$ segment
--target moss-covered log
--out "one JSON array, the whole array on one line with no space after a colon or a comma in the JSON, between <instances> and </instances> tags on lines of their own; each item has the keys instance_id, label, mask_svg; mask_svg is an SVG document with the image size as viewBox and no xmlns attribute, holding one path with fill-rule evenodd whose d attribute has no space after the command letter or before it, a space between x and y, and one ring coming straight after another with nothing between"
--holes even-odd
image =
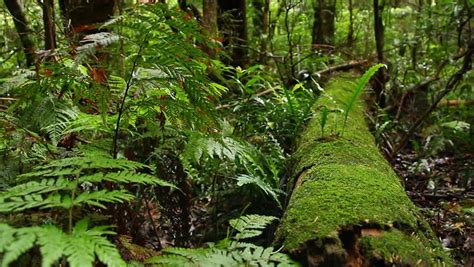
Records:
<instances>
[{"instance_id":1,"label":"moss-covered log","mask_svg":"<svg viewBox=\"0 0 474 267\"><path fill-rule=\"evenodd\" d=\"M344 116L341 111L356 85L345 78L328 83L325 94L318 100L313 108L315 115L303 134L297 151L294 156L293 180L289 183L292 193L285 213L277 232L277 243L283 244L285 250L297 258L311 266L448 266L453 264L414 205L407 196L397 176L380 153L366 123L364 113L364 105L361 100L350 111L346 127L343 132ZM327 107L327 112L321 112Z\"/></svg>"}]
</instances>

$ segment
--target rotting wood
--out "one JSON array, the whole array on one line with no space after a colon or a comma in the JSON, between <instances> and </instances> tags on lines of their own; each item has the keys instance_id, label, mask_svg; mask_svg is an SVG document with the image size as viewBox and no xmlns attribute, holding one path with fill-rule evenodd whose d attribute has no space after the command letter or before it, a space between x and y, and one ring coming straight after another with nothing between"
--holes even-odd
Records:
<instances>
[{"instance_id":1,"label":"rotting wood","mask_svg":"<svg viewBox=\"0 0 474 267\"><path fill-rule=\"evenodd\" d=\"M288 188L294 188L287 208L276 234L276 245L280 245L295 258L309 266L448 266L453 264L432 232L429 226L406 194L398 178L378 149L365 121L364 112L364 105L361 103L351 110L345 132L341 134L343 119L342 113L331 112L328 116L323 137L317 112L303 134L293 159L295 163L293 170L294 178L289 184ZM340 78L329 83L326 90L312 109L316 111L325 106L331 110L337 110L344 107L342 103L349 98L356 84Z\"/></svg>"}]
</instances>

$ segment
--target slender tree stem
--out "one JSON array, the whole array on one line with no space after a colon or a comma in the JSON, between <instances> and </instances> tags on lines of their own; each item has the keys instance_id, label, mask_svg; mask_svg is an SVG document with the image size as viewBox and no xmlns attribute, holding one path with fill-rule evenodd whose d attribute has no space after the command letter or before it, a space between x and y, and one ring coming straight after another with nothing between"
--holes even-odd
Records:
<instances>
[{"instance_id":1,"label":"slender tree stem","mask_svg":"<svg viewBox=\"0 0 474 267\"><path fill-rule=\"evenodd\" d=\"M150 31L148 31L140 45L137 55L133 62L132 68L128 79L120 107L118 111L118 117L116 123L115 131L113 141L113 158L115 159L117 158L118 150L118 138L120 127L120 122L124 111L124 107L128 93L129 90L132 84L133 75L138 64L138 60L141 54L145 44L148 38Z\"/></svg>"}]
</instances>

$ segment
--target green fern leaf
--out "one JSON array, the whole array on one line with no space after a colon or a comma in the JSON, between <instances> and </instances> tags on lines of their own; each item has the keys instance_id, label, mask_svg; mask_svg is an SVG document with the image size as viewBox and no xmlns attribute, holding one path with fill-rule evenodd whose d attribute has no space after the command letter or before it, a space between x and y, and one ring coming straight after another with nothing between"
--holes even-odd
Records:
<instances>
[{"instance_id":1,"label":"green fern leaf","mask_svg":"<svg viewBox=\"0 0 474 267\"><path fill-rule=\"evenodd\" d=\"M183 257L179 255L170 255L166 254L168 255L157 256L159 257L152 257L145 262L149 265L154 266L168 266L172 267L189 266L196 266L196 264L192 261L185 257Z\"/></svg>"},{"instance_id":2,"label":"green fern leaf","mask_svg":"<svg viewBox=\"0 0 474 267\"><path fill-rule=\"evenodd\" d=\"M242 216L236 219L229 220L229 225L239 232L235 237L237 239L242 239L254 237L261 235L264 229L273 221L278 218L272 216L258 215L253 214L249 215Z\"/></svg>"},{"instance_id":3,"label":"green fern leaf","mask_svg":"<svg viewBox=\"0 0 474 267\"><path fill-rule=\"evenodd\" d=\"M40 251L42 256L42 266L51 266L61 258L67 245L68 240L68 236L62 231L56 227L51 225L47 225L42 227L41 231L38 231L37 236L37 242L40 247Z\"/></svg>"},{"instance_id":4,"label":"green fern leaf","mask_svg":"<svg viewBox=\"0 0 474 267\"><path fill-rule=\"evenodd\" d=\"M4 252L8 248L10 244L14 242L15 238L14 236L16 231L15 229L6 224L1 224L0 222L0 254Z\"/></svg>"},{"instance_id":5,"label":"green fern leaf","mask_svg":"<svg viewBox=\"0 0 474 267\"><path fill-rule=\"evenodd\" d=\"M105 209L106 207L101 203L120 203L134 199L134 196L125 190L117 190L109 191L104 189L99 191L91 192L84 192L78 195L73 204L76 206L80 206L83 204L87 204ZM60 202L62 203L65 201L63 200Z\"/></svg>"},{"instance_id":6,"label":"green fern leaf","mask_svg":"<svg viewBox=\"0 0 474 267\"><path fill-rule=\"evenodd\" d=\"M249 175L241 174L236 177L238 187L239 186L250 185L254 185L256 186L269 196L280 206L281 206L281 204L279 198L278 199L279 194L283 193L280 189L276 188L274 188L258 177Z\"/></svg>"},{"instance_id":7,"label":"green fern leaf","mask_svg":"<svg viewBox=\"0 0 474 267\"><path fill-rule=\"evenodd\" d=\"M22 228L24 229L17 230L15 236L16 240L9 244L2 258L2 267L8 267L10 263L17 259L20 255L24 253L33 247L35 242L36 238L35 232L36 228Z\"/></svg>"},{"instance_id":8,"label":"green fern leaf","mask_svg":"<svg viewBox=\"0 0 474 267\"><path fill-rule=\"evenodd\" d=\"M104 173L96 173L92 175L84 176L80 177L79 180L81 182L88 182L95 183L103 181L108 181L118 183L132 183L143 184L158 185L168 187L176 188L176 186L168 182L148 174L138 173L126 170L121 172L102 174Z\"/></svg>"},{"instance_id":9,"label":"green fern leaf","mask_svg":"<svg viewBox=\"0 0 474 267\"><path fill-rule=\"evenodd\" d=\"M345 104L344 114L344 118L343 133L345 130L349 113L355 104L359 96L369 81L372 76L382 67L386 67L386 65L384 64L377 64L368 69L359 80L352 94L349 99Z\"/></svg>"}]
</instances>

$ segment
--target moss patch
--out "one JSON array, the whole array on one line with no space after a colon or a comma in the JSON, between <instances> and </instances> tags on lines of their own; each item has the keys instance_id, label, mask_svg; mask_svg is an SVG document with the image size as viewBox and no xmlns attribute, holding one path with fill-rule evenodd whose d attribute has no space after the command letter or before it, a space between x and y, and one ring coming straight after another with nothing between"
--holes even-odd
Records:
<instances>
[{"instance_id":1,"label":"moss patch","mask_svg":"<svg viewBox=\"0 0 474 267\"><path fill-rule=\"evenodd\" d=\"M283 243L286 250L300 253L309 243L322 245L327 239L338 240L340 231L351 226L356 226L360 229L368 225L377 225L385 229L393 229L379 237L362 237L365 255L379 255L383 258L406 258L408 262L416 262L420 259L424 262L435 262L440 256L432 251L442 252L432 233L426 226L418 211L407 196L396 175L379 151L365 121L363 102L359 102L350 112L346 128L343 132L343 113L337 110L344 108L344 101L350 97L354 83L346 81L334 81L327 86L327 93L318 100L314 107L314 116L301 138L297 151L293 156L294 163L293 173L298 179L290 201L277 233L277 240ZM320 114L321 107L327 107L330 111L322 134ZM417 253L411 254L407 252L415 249ZM398 248L396 243L404 241ZM375 247L384 248L377 251Z\"/></svg>"},{"instance_id":2,"label":"moss patch","mask_svg":"<svg viewBox=\"0 0 474 267\"><path fill-rule=\"evenodd\" d=\"M442 266L450 261L440 247L425 246L426 240L420 240L415 236L408 236L402 232L395 229L393 229L378 237L372 237L370 236L362 237L360 241L360 247L367 261L374 263L383 261L385 265L400 264L408 264L411 266L430 266L434 265L438 266Z\"/></svg>"}]
</instances>

